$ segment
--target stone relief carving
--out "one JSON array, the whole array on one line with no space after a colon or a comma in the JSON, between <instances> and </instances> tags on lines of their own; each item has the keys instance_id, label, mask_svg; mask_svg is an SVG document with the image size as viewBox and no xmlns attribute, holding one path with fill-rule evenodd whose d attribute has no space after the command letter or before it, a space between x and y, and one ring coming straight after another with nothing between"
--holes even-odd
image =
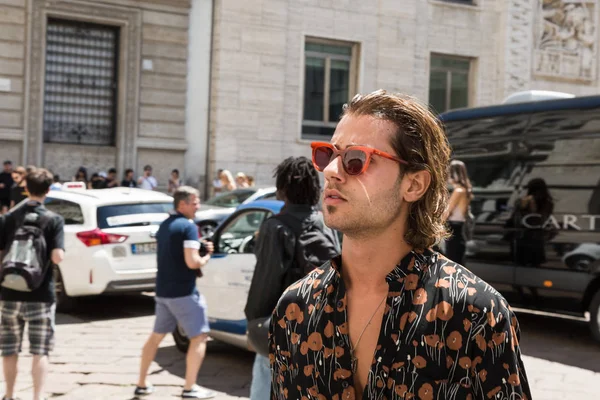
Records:
<instances>
[{"instance_id":1,"label":"stone relief carving","mask_svg":"<svg viewBox=\"0 0 600 400\"><path fill-rule=\"evenodd\" d=\"M535 36L533 70L534 74L540 76L585 80L590 81L596 78L597 43L596 45L597 27L598 0L538 0L538 16L535 26Z\"/></svg>"}]
</instances>

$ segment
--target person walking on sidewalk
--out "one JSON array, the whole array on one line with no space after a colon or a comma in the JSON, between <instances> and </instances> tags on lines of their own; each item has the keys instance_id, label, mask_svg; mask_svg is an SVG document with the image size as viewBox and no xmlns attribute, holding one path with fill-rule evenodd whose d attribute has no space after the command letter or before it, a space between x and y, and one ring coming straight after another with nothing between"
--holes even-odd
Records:
<instances>
[{"instance_id":1,"label":"person walking on sidewalk","mask_svg":"<svg viewBox=\"0 0 600 400\"><path fill-rule=\"evenodd\" d=\"M21 350L21 345L25 324L28 324L30 351L32 355L33 400L43 399L44 388L49 366L48 356L54 346L55 305L56 301L53 277L53 265L59 264L64 259L64 221L63 217L48 210L42 205L53 181L52 173L44 169L38 169L30 173L26 177L29 200L26 204L6 214L0 231L0 252L2 256L2 286L0 290L0 347L3 359L3 368L6 385L6 390L3 400L13 400L17 373L18 355ZM38 287L17 288L14 281L10 284L9 274L16 269L26 265L29 272L38 269L40 273L35 276L30 283L39 282ZM26 235L27 241L20 240L26 228L31 232L37 229L38 234Z\"/></svg>"},{"instance_id":2,"label":"person walking on sidewalk","mask_svg":"<svg viewBox=\"0 0 600 400\"><path fill-rule=\"evenodd\" d=\"M316 208L321 192L318 174L310 160L304 157L289 157L279 164L275 171L277 198L285 203L280 213L269 218L261 225L258 235L255 252L257 260L244 314L252 327L254 321L270 316L285 288L304 276L309 272L339 254L340 246L336 233L323 224L323 215ZM259 343L255 346L257 352L253 368L250 395L250 400L268 400L271 386L271 374L268 355L268 334L264 332L264 347ZM262 339L260 330L257 335ZM265 349L262 355L261 346ZM254 336L250 331L250 338Z\"/></svg>"},{"instance_id":3,"label":"person walking on sidewalk","mask_svg":"<svg viewBox=\"0 0 600 400\"><path fill-rule=\"evenodd\" d=\"M155 357L159 345L166 335L174 331L178 324L190 339L190 343L186 359L186 372L182 398L208 399L216 396L214 392L196 384L197 376L205 356L209 329L208 316L205 298L197 290L196 279L199 275L199 270L208 263L213 251L212 243L204 243L208 254L200 256L201 244L199 240L197 227L192 220L200 205L200 195L197 189L187 186L180 186L173 195L175 212L162 222L156 234L157 246L157 262L158 270L156 279L155 320L153 332L144 345L141 359L140 374L135 393L136 397L153 393L155 389L147 380L148 370Z\"/></svg>"}]
</instances>

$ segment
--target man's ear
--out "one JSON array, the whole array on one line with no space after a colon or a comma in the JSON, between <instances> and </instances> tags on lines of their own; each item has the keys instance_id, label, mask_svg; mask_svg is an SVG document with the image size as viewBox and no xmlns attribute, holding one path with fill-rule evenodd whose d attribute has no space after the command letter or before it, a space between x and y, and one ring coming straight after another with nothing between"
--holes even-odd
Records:
<instances>
[{"instance_id":1,"label":"man's ear","mask_svg":"<svg viewBox=\"0 0 600 400\"><path fill-rule=\"evenodd\" d=\"M425 170L420 171L407 173L404 178L404 187L403 198L405 201L410 203L418 201L425 194L429 187L431 183L431 176L430 172Z\"/></svg>"}]
</instances>

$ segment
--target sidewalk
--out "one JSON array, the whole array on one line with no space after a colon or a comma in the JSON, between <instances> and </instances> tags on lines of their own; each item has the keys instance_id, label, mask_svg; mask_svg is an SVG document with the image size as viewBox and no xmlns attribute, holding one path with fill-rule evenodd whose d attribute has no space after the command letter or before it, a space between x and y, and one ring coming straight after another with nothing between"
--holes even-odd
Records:
<instances>
[{"instance_id":1,"label":"sidewalk","mask_svg":"<svg viewBox=\"0 0 600 400\"><path fill-rule=\"evenodd\" d=\"M151 330L153 317L147 316L116 320L89 322L78 321L75 317L61 315L57 318L63 322L57 325L57 345L51 359L50 371L47 382L47 393L53 398L76 400L103 399L131 399L137 379L142 345ZM249 392L253 354L214 341L210 341L207 356L199 376L198 383L219 392L215 400L246 399ZM157 388L157 392L150 397L154 400L180 398L185 370L185 355L177 350L172 338L169 334L161 345L156 360L151 367L149 379ZM32 379L30 374L31 357L28 353L28 340L24 340L23 351L19 361L19 374L17 382L17 396L24 400L31 398ZM4 378L0 375L0 390L4 393Z\"/></svg>"},{"instance_id":2,"label":"sidewalk","mask_svg":"<svg viewBox=\"0 0 600 400\"><path fill-rule=\"evenodd\" d=\"M79 316L59 314L57 318L57 346L52 356L47 389L52 398L76 400L132 399L138 372L141 348L152 328L154 317L152 299L100 299L85 306ZM600 384L600 346L590 339L586 324L521 314L519 318L522 329L522 347L525 354L523 358L532 390L533 400L598 400ZM219 392L215 400L248 399L254 354L214 341L210 341L207 356L199 376L198 383ZM150 380L157 388L157 392L147 399L152 400L180 398L185 368L185 356L176 349L172 337L167 335L151 368ZM19 365L20 372L17 383L18 395L22 400L30 400L32 384L30 374L31 358L28 354L27 340L24 340L24 349ZM0 396L4 389L3 376L0 372Z\"/></svg>"}]
</instances>

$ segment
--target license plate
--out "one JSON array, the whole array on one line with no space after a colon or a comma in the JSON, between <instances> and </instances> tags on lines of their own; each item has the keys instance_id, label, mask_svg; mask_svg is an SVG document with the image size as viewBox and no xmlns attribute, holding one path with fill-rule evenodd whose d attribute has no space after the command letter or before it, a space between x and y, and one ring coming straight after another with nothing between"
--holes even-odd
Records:
<instances>
[{"instance_id":1,"label":"license plate","mask_svg":"<svg viewBox=\"0 0 600 400\"><path fill-rule=\"evenodd\" d=\"M156 252L157 246L155 241L150 243L144 243L132 244L131 247L132 254L136 255L151 254L157 253Z\"/></svg>"}]
</instances>

